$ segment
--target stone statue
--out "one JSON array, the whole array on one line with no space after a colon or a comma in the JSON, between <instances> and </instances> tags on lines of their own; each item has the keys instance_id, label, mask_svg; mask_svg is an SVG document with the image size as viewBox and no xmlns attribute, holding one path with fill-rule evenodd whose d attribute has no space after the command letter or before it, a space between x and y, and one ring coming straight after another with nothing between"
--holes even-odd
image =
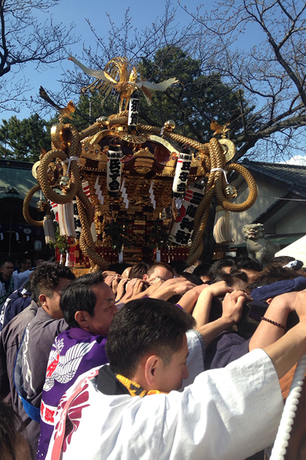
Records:
<instances>
[{"instance_id":1,"label":"stone statue","mask_svg":"<svg viewBox=\"0 0 306 460\"><path fill-rule=\"evenodd\" d=\"M265 235L264 225L260 223L253 224L245 224L242 230L244 237L246 241L246 246L248 254L250 258L258 260L262 265L268 264L270 260L274 257L275 253L280 249L280 245L272 243Z\"/></svg>"}]
</instances>

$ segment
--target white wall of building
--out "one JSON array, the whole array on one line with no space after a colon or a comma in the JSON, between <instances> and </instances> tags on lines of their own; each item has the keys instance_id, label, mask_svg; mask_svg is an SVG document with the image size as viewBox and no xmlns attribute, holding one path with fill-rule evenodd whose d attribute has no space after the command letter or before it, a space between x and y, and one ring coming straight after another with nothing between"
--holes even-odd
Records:
<instances>
[{"instance_id":1,"label":"white wall of building","mask_svg":"<svg viewBox=\"0 0 306 460\"><path fill-rule=\"evenodd\" d=\"M284 188L276 186L270 183L265 179L263 180L257 179L258 196L254 205L246 211L238 213L230 212L231 232L232 238L236 244L240 244L244 242L244 238L242 232L242 227L246 224L250 224L256 218L263 213L280 198L287 192ZM276 215L274 220L269 221L269 225L265 224L265 229L267 234L306 233L306 215L305 208L301 206L298 202L290 202L284 200L284 204L281 210ZM249 192L245 181L240 181L232 184L236 186L238 193L238 197L232 202L237 203L241 203L246 200Z\"/></svg>"}]
</instances>

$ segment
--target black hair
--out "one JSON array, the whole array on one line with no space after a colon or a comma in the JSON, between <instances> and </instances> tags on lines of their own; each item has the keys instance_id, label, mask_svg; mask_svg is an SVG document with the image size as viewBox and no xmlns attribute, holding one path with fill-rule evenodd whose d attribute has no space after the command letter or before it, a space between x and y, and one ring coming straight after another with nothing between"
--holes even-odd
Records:
<instances>
[{"instance_id":1,"label":"black hair","mask_svg":"<svg viewBox=\"0 0 306 460\"><path fill-rule=\"evenodd\" d=\"M114 317L108 334L108 338L106 346L106 351L109 361L111 369L115 372L123 375L128 378L133 378L140 360L144 356L150 352L159 356L165 364L169 364L173 354L183 346L183 339L186 331L193 328L195 324L194 318L183 310L174 305L162 300L149 298L145 298L131 301L124 305Z\"/></svg>"},{"instance_id":2,"label":"black hair","mask_svg":"<svg viewBox=\"0 0 306 460\"><path fill-rule=\"evenodd\" d=\"M14 265L15 267L15 263L14 260L10 257L5 257L7 258L3 258L0 263L0 267L3 267L4 266L6 262L8 262Z\"/></svg>"},{"instance_id":3,"label":"black hair","mask_svg":"<svg viewBox=\"0 0 306 460\"><path fill-rule=\"evenodd\" d=\"M134 278L143 279L143 275L146 274L150 266L147 263L143 262L139 262L132 266L129 272L129 278Z\"/></svg>"},{"instance_id":4,"label":"black hair","mask_svg":"<svg viewBox=\"0 0 306 460\"><path fill-rule=\"evenodd\" d=\"M208 274L210 278L211 281L214 282L214 280L222 274L225 273L223 269L225 267L234 267L235 265L235 261L231 258L224 258L214 262L211 266Z\"/></svg>"},{"instance_id":5,"label":"black hair","mask_svg":"<svg viewBox=\"0 0 306 460\"><path fill-rule=\"evenodd\" d=\"M221 281L225 281L228 286L232 287L236 281L237 280L244 281L242 282L248 283L248 277L246 273L242 271L234 270L230 274L224 273L215 278L213 282L214 283Z\"/></svg>"},{"instance_id":6,"label":"black hair","mask_svg":"<svg viewBox=\"0 0 306 460\"><path fill-rule=\"evenodd\" d=\"M256 278L254 282L253 282L248 285L248 289L253 289L264 285L268 285L278 281L293 279L302 275L298 274L293 268L285 268L280 265L269 264Z\"/></svg>"},{"instance_id":7,"label":"black hair","mask_svg":"<svg viewBox=\"0 0 306 460\"><path fill-rule=\"evenodd\" d=\"M194 274L195 273L183 272L180 276L187 279L188 280L196 285L199 285L204 284L200 277Z\"/></svg>"},{"instance_id":8,"label":"black hair","mask_svg":"<svg viewBox=\"0 0 306 460\"><path fill-rule=\"evenodd\" d=\"M42 293L52 297L54 289L57 287L61 279L65 279L74 280L75 276L69 267L59 264L44 262L35 269L31 277L31 287L32 299L38 303L39 303L39 297Z\"/></svg>"},{"instance_id":9,"label":"black hair","mask_svg":"<svg viewBox=\"0 0 306 460\"><path fill-rule=\"evenodd\" d=\"M176 276L180 276L184 271L184 270L188 268L188 265L186 261L184 260L174 260L169 263L173 271L173 272Z\"/></svg>"},{"instance_id":10,"label":"black hair","mask_svg":"<svg viewBox=\"0 0 306 460\"><path fill-rule=\"evenodd\" d=\"M289 263L290 262L295 260L295 258L291 256L277 256L270 259L269 264L270 266L270 264L277 265L275 264L283 266Z\"/></svg>"},{"instance_id":11,"label":"black hair","mask_svg":"<svg viewBox=\"0 0 306 460\"><path fill-rule=\"evenodd\" d=\"M84 311L88 312L90 316L94 316L94 310L97 299L95 294L91 288L101 283L106 286L102 272L94 272L78 277L62 291L60 302L60 306L63 313L63 316L68 325L72 327L80 327L78 323L75 319L75 313L78 311Z\"/></svg>"},{"instance_id":12,"label":"black hair","mask_svg":"<svg viewBox=\"0 0 306 460\"><path fill-rule=\"evenodd\" d=\"M203 276L209 276L209 272L211 265L212 264L206 263L201 263L194 268L193 273L194 274L200 277Z\"/></svg>"},{"instance_id":13,"label":"black hair","mask_svg":"<svg viewBox=\"0 0 306 460\"><path fill-rule=\"evenodd\" d=\"M259 272L261 272L263 268L259 261L258 260L247 257L238 257L235 261L236 268L239 270L248 269L253 270Z\"/></svg>"}]
</instances>

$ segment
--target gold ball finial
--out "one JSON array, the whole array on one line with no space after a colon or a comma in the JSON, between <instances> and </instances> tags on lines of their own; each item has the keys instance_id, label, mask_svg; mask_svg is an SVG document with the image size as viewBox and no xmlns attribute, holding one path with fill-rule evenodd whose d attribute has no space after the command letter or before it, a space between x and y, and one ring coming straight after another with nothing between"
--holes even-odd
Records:
<instances>
[{"instance_id":1,"label":"gold ball finial","mask_svg":"<svg viewBox=\"0 0 306 460\"><path fill-rule=\"evenodd\" d=\"M64 143L63 136L63 131L64 125L63 123L59 123L54 125L51 127L51 138L54 145L56 149L63 150L65 145Z\"/></svg>"},{"instance_id":2,"label":"gold ball finial","mask_svg":"<svg viewBox=\"0 0 306 460\"><path fill-rule=\"evenodd\" d=\"M237 197L237 191L235 187L234 186L229 184L229 185L226 186L224 191L226 198L230 199L233 198Z\"/></svg>"},{"instance_id":3,"label":"gold ball finial","mask_svg":"<svg viewBox=\"0 0 306 460\"><path fill-rule=\"evenodd\" d=\"M47 205L44 201L40 200L36 203L36 208L39 212L40 211L44 212L46 209Z\"/></svg>"},{"instance_id":4,"label":"gold ball finial","mask_svg":"<svg viewBox=\"0 0 306 460\"><path fill-rule=\"evenodd\" d=\"M175 129L176 125L174 121L173 120L169 120L164 123L164 130L171 131L173 131Z\"/></svg>"}]
</instances>

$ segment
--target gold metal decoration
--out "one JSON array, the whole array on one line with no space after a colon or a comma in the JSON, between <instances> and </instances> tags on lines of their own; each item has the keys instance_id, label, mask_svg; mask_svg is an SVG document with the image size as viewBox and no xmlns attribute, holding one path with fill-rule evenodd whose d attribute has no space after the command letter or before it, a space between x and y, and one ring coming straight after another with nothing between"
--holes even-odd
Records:
<instances>
[{"instance_id":1,"label":"gold metal decoration","mask_svg":"<svg viewBox=\"0 0 306 460\"><path fill-rule=\"evenodd\" d=\"M226 186L224 191L225 195L228 199L235 198L237 197L237 191L235 187L229 184L229 185Z\"/></svg>"},{"instance_id":2,"label":"gold metal decoration","mask_svg":"<svg viewBox=\"0 0 306 460\"><path fill-rule=\"evenodd\" d=\"M117 57L108 62L104 70L98 70L90 69L82 64L82 63L72 56L68 58L75 63L79 67L88 75L94 77L96 80L90 85L82 89L83 93L90 89L95 88L105 93L105 97L110 93L113 88L120 94L119 113L123 110L127 110L129 101L134 91L137 89L141 90L149 103L152 97L152 91L165 91L168 87L177 82L176 78L172 78L157 84L145 81L136 82L137 78L137 71L135 67L132 68L129 75L127 58L123 57Z\"/></svg>"},{"instance_id":3,"label":"gold metal decoration","mask_svg":"<svg viewBox=\"0 0 306 460\"><path fill-rule=\"evenodd\" d=\"M109 62L104 71L93 71L85 67L75 59L70 59L96 79L92 85L107 92L112 85L120 94L119 113L106 117L101 117L90 127L80 132L71 124L58 123L51 130L52 149L41 156L40 162L32 168L39 184L30 190L24 202L23 211L25 219L31 224L41 226L43 222L36 222L29 216L29 201L36 191L41 190L48 204L63 204L75 202L77 228L81 228L79 239L74 242L79 259L88 260L91 270L107 267L115 248L123 248L124 254L129 254L130 262L148 247L155 248L166 247L168 252L181 247L175 252L184 256L189 252L187 262L190 266L201 256L203 249L203 235L206 225L212 198L216 196L218 204L224 211L241 212L252 206L257 196L256 182L246 168L239 164L229 163L235 152L234 142L225 138L228 125L220 126L215 121L212 125L215 135L208 143L202 143L175 133L175 121L167 120L161 128L138 123L132 131L128 124L128 117L127 104L135 87L148 90L154 85L148 82L138 82L133 68L129 75L127 60L123 58L116 58ZM243 203L236 204L230 201L238 192L226 179L229 171L235 171L243 176L249 188L249 195ZM181 197L174 198L172 190L176 170L181 172L185 189ZM184 159L183 148L187 144L190 152L185 168L177 169L178 158ZM163 90L176 80L171 78L165 84L155 85L155 89ZM176 234L172 234L171 242L166 239L175 227L180 227ZM197 200L195 205L188 201L191 193ZM193 213L188 215L188 202L193 208ZM183 233L184 228L189 230L190 238ZM185 199L187 203L178 207ZM116 147L119 152L116 156Z\"/></svg>"}]
</instances>

